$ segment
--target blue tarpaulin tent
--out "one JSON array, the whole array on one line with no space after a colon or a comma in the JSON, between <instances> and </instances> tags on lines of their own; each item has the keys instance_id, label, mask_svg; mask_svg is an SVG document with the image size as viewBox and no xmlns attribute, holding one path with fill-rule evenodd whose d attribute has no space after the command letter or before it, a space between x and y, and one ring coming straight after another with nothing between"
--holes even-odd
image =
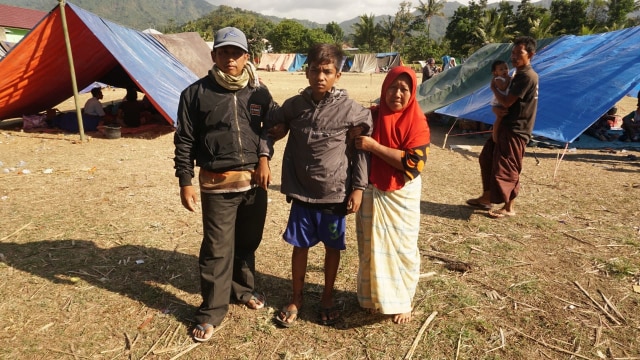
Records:
<instances>
[{"instance_id":1,"label":"blue tarpaulin tent","mask_svg":"<svg viewBox=\"0 0 640 360\"><path fill-rule=\"evenodd\" d=\"M537 116L533 134L561 142L570 143L580 136L588 127L626 95L636 96L640 81L640 26L617 31L594 35L578 36L563 36L539 51L533 58L532 65L539 75L539 100ZM493 124L495 117L489 105L492 95L487 82L481 89L450 104L436 110L436 113Z\"/></svg>"},{"instance_id":2,"label":"blue tarpaulin tent","mask_svg":"<svg viewBox=\"0 0 640 360\"><path fill-rule=\"evenodd\" d=\"M303 69L303 65L305 64L307 59L307 55L298 53L296 53L293 61L289 67L288 70L290 72L300 71Z\"/></svg>"},{"instance_id":3,"label":"blue tarpaulin tent","mask_svg":"<svg viewBox=\"0 0 640 360\"><path fill-rule=\"evenodd\" d=\"M99 17L68 2L65 9L78 88L83 88L97 81L120 87L134 86L146 94L153 105L168 122L175 123L179 97L182 90L199 78L179 61L158 41L151 35L121 26ZM59 4L0 61L0 119L15 117L36 113L55 106L73 94L61 20Z\"/></svg>"}]
</instances>

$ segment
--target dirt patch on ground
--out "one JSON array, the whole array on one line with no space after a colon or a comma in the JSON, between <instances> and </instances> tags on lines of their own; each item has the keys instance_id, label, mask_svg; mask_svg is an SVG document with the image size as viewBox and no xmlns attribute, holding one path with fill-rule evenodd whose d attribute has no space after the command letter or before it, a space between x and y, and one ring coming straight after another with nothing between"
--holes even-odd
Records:
<instances>
[{"instance_id":1,"label":"dirt patch on ground","mask_svg":"<svg viewBox=\"0 0 640 360\"><path fill-rule=\"evenodd\" d=\"M271 164L274 178L263 242L257 252L258 285L267 297L267 308L256 312L232 303L228 317L212 342L194 346L188 334L192 314L200 301L197 271L197 256L202 232L199 212L192 214L182 208L173 167L173 133L167 132L126 135L119 139L106 139L99 134L89 134L87 142L79 143L77 135L27 133L13 129L1 130L0 140L0 258L0 358L121 359L327 359L480 359L639 358L640 250L640 163L637 150L580 150L562 155L561 149L527 148L516 217L496 221L465 205L465 200L481 192L477 158L486 135L449 137L446 148L441 148L449 125L432 120L433 146L423 180L420 248L423 256L422 277L415 298L414 321L396 326L386 317L369 315L358 308L356 297L357 254L353 216L348 221L348 248L343 254L336 295L347 304L343 319L335 328L318 325L316 310L322 287L323 250L318 246L310 251L304 307L296 327L282 330L273 325L273 314L287 301L290 288L290 247L280 239L290 208L279 191L282 141ZM365 106L377 98L384 74L346 74L338 84ZM302 73L260 73L279 103L304 87L307 81ZM635 98L624 98L620 112L633 111ZM105 91L105 102L125 96L118 91ZM421 328L432 313L433 321Z\"/></svg>"}]
</instances>

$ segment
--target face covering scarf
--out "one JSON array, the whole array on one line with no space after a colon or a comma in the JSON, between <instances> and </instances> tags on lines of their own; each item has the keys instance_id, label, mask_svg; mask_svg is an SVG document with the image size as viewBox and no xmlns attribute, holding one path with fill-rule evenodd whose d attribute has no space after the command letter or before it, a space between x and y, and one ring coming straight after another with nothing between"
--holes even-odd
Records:
<instances>
[{"instance_id":1,"label":"face covering scarf","mask_svg":"<svg viewBox=\"0 0 640 360\"><path fill-rule=\"evenodd\" d=\"M258 79L256 68L251 62L247 62L244 67L240 75L234 76L222 72L219 67L215 64L210 72L218 83L225 88L232 91L240 90L248 85L253 88L256 88L260 86Z\"/></svg>"}]
</instances>

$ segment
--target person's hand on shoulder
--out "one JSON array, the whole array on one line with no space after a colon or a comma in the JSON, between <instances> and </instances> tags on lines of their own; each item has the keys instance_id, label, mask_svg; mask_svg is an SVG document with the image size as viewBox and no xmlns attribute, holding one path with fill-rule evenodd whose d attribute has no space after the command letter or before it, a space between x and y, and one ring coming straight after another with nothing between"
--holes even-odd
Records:
<instances>
[{"instance_id":1,"label":"person's hand on shoulder","mask_svg":"<svg viewBox=\"0 0 640 360\"><path fill-rule=\"evenodd\" d=\"M278 141L286 136L289 130L287 125L284 123L280 123L276 124L268 130L268 134L274 141Z\"/></svg>"}]
</instances>

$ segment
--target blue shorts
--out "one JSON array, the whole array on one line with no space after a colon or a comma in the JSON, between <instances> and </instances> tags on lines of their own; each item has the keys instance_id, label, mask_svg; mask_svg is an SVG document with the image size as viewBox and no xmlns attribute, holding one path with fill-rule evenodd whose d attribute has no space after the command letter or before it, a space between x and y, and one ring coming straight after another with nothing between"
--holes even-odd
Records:
<instances>
[{"instance_id":1,"label":"blue shorts","mask_svg":"<svg viewBox=\"0 0 640 360\"><path fill-rule=\"evenodd\" d=\"M320 209L309 208L293 202L291 206L287 227L283 235L283 239L288 243L297 247L308 248L312 247L322 241L327 247L340 250L346 250L345 234L346 232L346 221L343 215L330 214Z\"/></svg>"}]
</instances>

